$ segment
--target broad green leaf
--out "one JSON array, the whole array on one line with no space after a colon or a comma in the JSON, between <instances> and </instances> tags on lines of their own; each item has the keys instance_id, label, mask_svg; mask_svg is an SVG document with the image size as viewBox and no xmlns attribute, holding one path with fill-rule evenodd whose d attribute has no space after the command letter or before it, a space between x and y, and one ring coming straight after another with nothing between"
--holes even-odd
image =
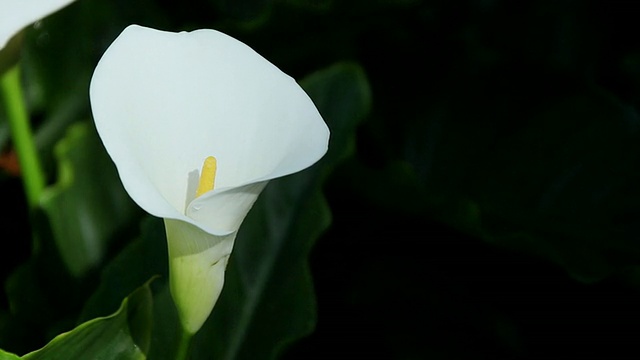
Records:
<instances>
[{"instance_id":1,"label":"broad green leaf","mask_svg":"<svg viewBox=\"0 0 640 360\"><path fill-rule=\"evenodd\" d=\"M278 356L287 345L314 330L316 318L315 296L307 261L308 254L315 241L330 224L330 212L320 189L326 174L351 151L356 127L367 113L370 103L369 87L363 71L355 64L338 64L307 77L301 83L312 98L332 131L328 153L320 162L303 172L272 181L261 195L241 227L230 262L222 295L211 316L194 340L193 359L270 359Z\"/></svg>"},{"instance_id":2,"label":"broad green leaf","mask_svg":"<svg viewBox=\"0 0 640 360\"><path fill-rule=\"evenodd\" d=\"M68 131L67 136L56 145L55 154L58 164L58 182L45 190L41 199L41 205L49 220L53 235L62 258L72 275L80 278L100 263L115 233L129 222L137 209L121 185L115 167L101 146L96 133L89 123L75 123Z\"/></svg>"},{"instance_id":3,"label":"broad green leaf","mask_svg":"<svg viewBox=\"0 0 640 360\"><path fill-rule=\"evenodd\" d=\"M69 359L146 359L146 354L150 343L153 301L151 291L148 283L138 289L123 301L119 310L111 316L93 319L80 325L71 331L57 336L43 348L21 357L26 360Z\"/></svg>"}]
</instances>

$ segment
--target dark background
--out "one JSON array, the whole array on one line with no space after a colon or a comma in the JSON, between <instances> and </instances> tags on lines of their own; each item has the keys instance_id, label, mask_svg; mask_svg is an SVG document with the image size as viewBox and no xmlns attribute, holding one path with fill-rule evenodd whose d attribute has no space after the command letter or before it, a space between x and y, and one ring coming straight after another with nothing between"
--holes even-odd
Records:
<instances>
[{"instance_id":1,"label":"dark background","mask_svg":"<svg viewBox=\"0 0 640 360\"><path fill-rule=\"evenodd\" d=\"M359 131L356 157L333 175L326 189L334 214L334 226L318 243L311 257L319 303L318 331L292 348L287 358L477 359L624 359L637 357L638 313L637 269L638 259L638 112L639 32L634 24L640 10L636 2L612 1L427 1L393 6L349 7L319 16L317 24L343 24L346 18L355 21L349 47L337 45L363 65L370 79L374 98L372 115Z\"/></svg>"}]
</instances>

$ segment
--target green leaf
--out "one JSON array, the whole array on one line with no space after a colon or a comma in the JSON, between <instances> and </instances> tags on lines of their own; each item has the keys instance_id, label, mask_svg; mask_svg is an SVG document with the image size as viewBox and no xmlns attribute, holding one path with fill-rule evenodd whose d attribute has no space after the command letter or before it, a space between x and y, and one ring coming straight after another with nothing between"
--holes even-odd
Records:
<instances>
[{"instance_id":1,"label":"green leaf","mask_svg":"<svg viewBox=\"0 0 640 360\"><path fill-rule=\"evenodd\" d=\"M180 334L180 328L174 304L170 295L168 283L168 260L167 245L164 230L164 224L162 219L148 215L142 219L139 237L125 247L103 268L99 286L86 303L82 312L81 319L89 319L113 311L118 305L120 299L151 277L158 277L152 283L154 292L153 321L153 333L148 357L155 360L168 359L173 360Z\"/></svg>"},{"instance_id":2,"label":"green leaf","mask_svg":"<svg viewBox=\"0 0 640 360\"><path fill-rule=\"evenodd\" d=\"M130 221L137 208L126 193L119 180L115 167L103 149L95 131L89 123L78 123L70 127L66 136L56 145L55 154L58 164L58 182L45 190L40 203L49 220L53 236L63 260L72 275L80 277L101 263L115 233Z\"/></svg>"},{"instance_id":3,"label":"green leaf","mask_svg":"<svg viewBox=\"0 0 640 360\"><path fill-rule=\"evenodd\" d=\"M0 349L0 360L19 360L20 358L20 357L14 354L6 352Z\"/></svg>"},{"instance_id":4,"label":"green leaf","mask_svg":"<svg viewBox=\"0 0 640 360\"><path fill-rule=\"evenodd\" d=\"M80 320L86 320L112 312L119 306L120 299L133 291L148 279L155 276L161 276L158 280L154 281L154 285L165 282L168 276L168 259L163 220L149 215L143 218L139 237L130 243L103 268L99 285L96 290L85 304Z\"/></svg>"},{"instance_id":5,"label":"green leaf","mask_svg":"<svg viewBox=\"0 0 640 360\"><path fill-rule=\"evenodd\" d=\"M151 331L152 311L153 301L151 291L148 283L138 289L122 302L120 309L114 314L110 316L91 320L80 325L71 331L57 336L42 349L32 352L22 357L26 360L67 359L145 359L149 347Z\"/></svg>"},{"instance_id":6,"label":"green leaf","mask_svg":"<svg viewBox=\"0 0 640 360\"><path fill-rule=\"evenodd\" d=\"M308 264L308 255L315 241L330 224L331 214L321 190L325 175L352 150L355 129L361 119L367 114L370 103L369 87L363 71L355 64L338 64L307 77L300 83L313 99L332 131L328 152L322 160L303 172L272 181L261 195L245 220L239 232L227 272L222 295L211 316L194 339L193 359L235 359L276 358L288 344L314 331L316 321L315 296Z\"/></svg>"}]
</instances>

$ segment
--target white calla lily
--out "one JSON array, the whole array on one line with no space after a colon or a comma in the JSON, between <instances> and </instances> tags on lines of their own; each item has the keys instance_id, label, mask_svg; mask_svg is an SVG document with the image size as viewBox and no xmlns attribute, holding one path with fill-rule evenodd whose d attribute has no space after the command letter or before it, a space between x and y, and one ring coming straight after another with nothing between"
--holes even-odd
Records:
<instances>
[{"instance_id":1,"label":"white calla lily","mask_svg":"<svg viewBox=\"0 0 640 360\"><path fill-rule=\"evenodd\" d=\"M0 49L4 48L9 40L21 30L27 26L59 10L74 1L72 0L0 0Z\"/></svg>"},{"instance_id":2,"label":"white calla lily","mask_svg":"<svg viewBox=\"0 0 640 360\"><path fill-rule=\"evenodd\" d=\"M173 33L132 25L125 29L106 51L96 67L90 86L90 99L96 127L107 151L116 165L125 189L137 204L152 215L164 218L169 249L171 289L184 329L191 333L196 333L210 313L222 289L225 268L238 230L244 218L269 180L299 171L315 163L327 150L329 131L312 101L296 82L245 44L214 30ZM215 188L196 198L200 175L210 183L215 177ZM218 160L213 173L208 170L198 173L205 159L211 156Z\"/></svg>"}]
</instances>

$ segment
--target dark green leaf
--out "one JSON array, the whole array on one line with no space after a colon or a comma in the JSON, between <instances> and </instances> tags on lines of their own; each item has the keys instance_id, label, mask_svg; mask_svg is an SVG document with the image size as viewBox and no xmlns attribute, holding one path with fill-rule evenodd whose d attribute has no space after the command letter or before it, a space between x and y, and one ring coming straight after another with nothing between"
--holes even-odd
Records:
<instances>
[{"instance_id":1,"label":"dark green leaf","mask_svg":"<svg viewBox=\"0 0 640 360\"><path fill-rule=\"evenodd\" d=\"M103 268L99 285L85 305L80 320L86 320L112 312L117 308L122 298L153 276L161 276L158 280L154 281L154 285L165 282L168 275L168 258L163 221L149 215L142 220L140 237L130 243L110 262Z\"/></svg>"},{"instance_id":2,"label":"dark green leaf","mask_svg":"<svg viewBox=\"0 0 640 360\"><path fill-rule=\"evenodd\" d=\"M253 29L265 23L268 19L271 4L273 0L245 0L241 1L233 0L212 0L214 3L219 13L223 14L223 16L231 22L247 29Z\"/></svg>"},{"instance_id":3,"label":"dark green leaf","mask_svg":"<svg viewBox=\"0 0 640 360\"><path fill-rule=\"evenodd\" d=\"M281 0L281 2L297 7L314 11L328 11L333 5L333 0Z\"/></svg>"},{"instance_id":4,"label":"dark green leaf","mask_svg":"<svg viewBox=\"0 0 640 360\"><path fill-rule=\"evenodd\" d=\"M123 301L119 310L111 316L96 319L83 323L70 332L59 335L43 348L23 356L24 360L69 359L145 359L150 342L152 313L152 295L148 284L145 284Z\"/></svg>"},{"instance_id":5,"label":"dark green leaf","mask_svg":"<svg viewBox=\"0 0 640 360\"><path fill-rule=\"evenodd\" d=\"M73 276L81 277L101 262L116 232L130 221L137 208L123 188L117 174L115 167L103 149L96 133L90 123L77 123L68 130L67 136L58 143L55 149L55 154L58 161L58 182L45 190L41 200L41 206L49 219L53 235L62 258Z\"/></svg>"},{"instance_id":6,"label":"dark green leaf","mask_svg":"<svg viewBox=\"0 0 640 360\"><path fill-rule=\"evenodd\" d=\"M484 90L484 80L465 84L466 90L459 90L430 115L409 125L406 147L417 173L421 175L432 209L441 219L458 228L465 229L493 244L539 256L562 266L575 278L585 282L597 281L636 263L640 252L637 240L638 193L640 141L634 112L600 89L582 87L569 77L543 72L503 83L500 87Z\"/></svg>"}]
</instances>

